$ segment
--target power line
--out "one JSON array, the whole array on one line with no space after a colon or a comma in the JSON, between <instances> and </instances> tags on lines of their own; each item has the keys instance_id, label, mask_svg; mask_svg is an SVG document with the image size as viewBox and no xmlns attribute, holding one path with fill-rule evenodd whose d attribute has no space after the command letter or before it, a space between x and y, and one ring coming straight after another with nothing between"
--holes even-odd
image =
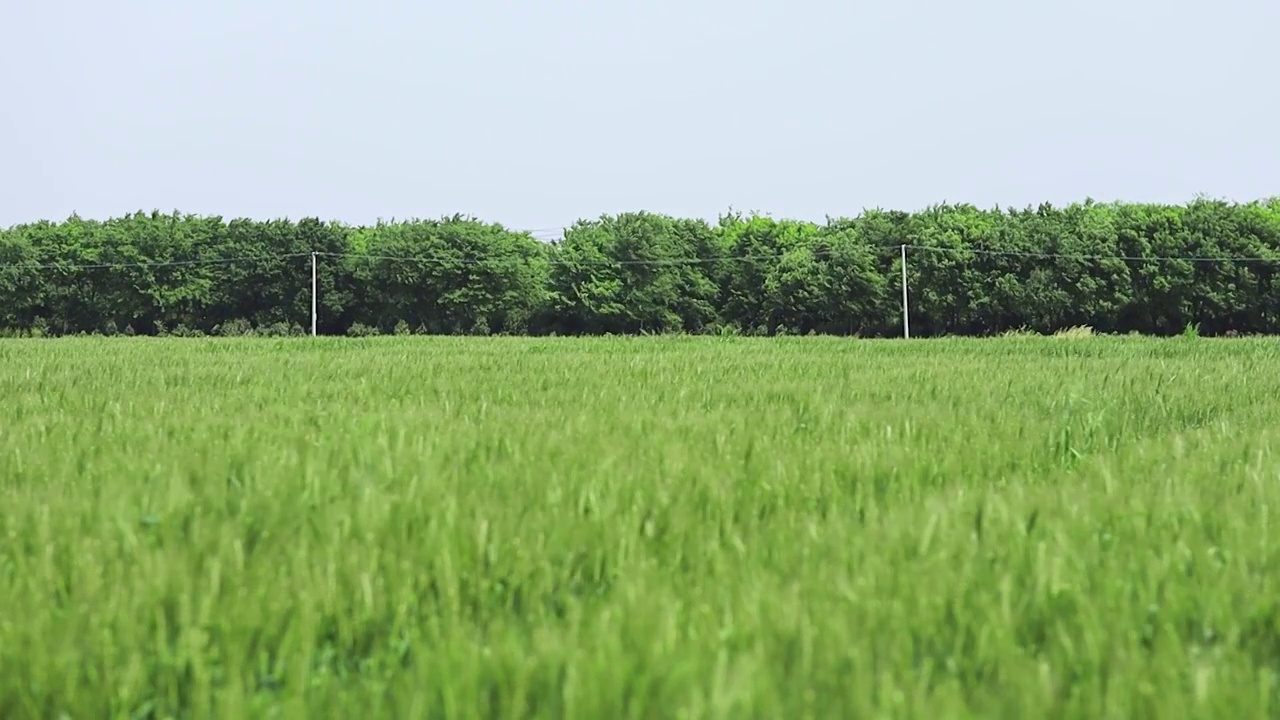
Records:
<instances>
[{"instance_id":1,"label":"power line","mask_svg":"<svg viewBox=\"0 0 1280 720\"><path fill-rule=\"evenodd\" d=\"M241 262L263 262L312 256L308 251L268 256L250 256L159 261L92 263L0 263L0 268L23 270L49 270L74 271L104 269L150 268L233 264ZM764 255L728 256L693 258L633 259L598 259L558 260L547 258L545 263L555 266L577 266L588 265L611 266L670 266L704 264L722 262L749 262L783 258L786 252ZM343 258L404 262L464 265L510 264L516 259L496 258L468 258L441 256L399 256L361 253L315 252L316 257ZM827 256L830 250L821 250L814 253L815 256Z\"/></svg>"},{"instance_id":2,"label":"power line","mask_svg":"<svg viewBox=\"0 0 1280 720\"><path fill-rule=\"evenodd\" d=\"M1171 262L1176 261L1210 263L1215 262L1244 262L1265 263L1280 262L1280 258L1228 256L1221 257L1203 256L1162 256L1096 255L992 250L972 248L954 248L907 244L906 249L943 253L1019 257L1042 259L1066 259L1092 261L1115 260L1124 261ZM547 260L551 265L645 265L692 265L725 262L749 262L763 260L779 259L788 256L788 252L738 256L726 256L695 258ZM482 264L490 261L475 259L416 256L398 256L352 253L319 253L334 257L347 257L391 261L448 262L462 264ZM903 244L870 246L871 250L880 253L899 250ZM815 257L830 257L835 250L829 248L812 252Z\"/></svg>"},{"instance_id":3,"label":"power line","mask_svg":"<svg viewBox=\"0 0 1280 720\"><path fill-rule=\"evenodd\" d=\"M1280 262L1280 257L1271 258L1261 257L1233 256L1214 257L1210 256L1159 256L1097 255L993 250L974 248L954 248L938 246L914 245L909 244L905 247L910 250L918 250L942 253L1019 257L1042 259L1066 259L1092 261L1114 260L1125 261L1171 262L1175 261L1192 262L1257 262L1261 263Z\"/></svg>"},{"instance_id":4,"label":"power line","mask_svg":"<svg viewBox=\"0 0 1280 720\"><path fill-rule=\"evenodd\" d=\"M91 263L84 264L62 263L10 263L0 264L4 269L57 270L72 271L102 269L148 268L229 264L243 262L261 262L310 256L309 251L267 256L248 256L158 261Z\"/></svg>"},{"instance_id":5,"label":"power line","mask_svg":"<svg viewBox=\"0 0 1280 720\"><path fill-rule=\"evenodd\" d=\"M943 254L1093 261L1225 263L1280 263L1280 257L1222 256L1150 256L1079 254L963 248L910 244L905 244L905 249ZM311 257L311 252L294 252L265 256L245 256L157 261L76 263L2 263L0 268L12 270L57 270L67 272L90 270L222 265ZM635 259L592 258L568 259L544 258L544 263L553 266L593 266L606 267L629 266L687 266L737 262L747 263L782 259L792 251L775 253L732 256ZM316 257L361 259L375 261L474 266L491 265L509 265L515 262L528 262L531 258L472 258L431 255L408 256L347 252L315 252ZM870 246L872 252L883 253L900 250L904 244ZM830 247L811 252L814 257L831 259L835 250Z\"/></svg>"},{"instance_id":6,"label":"power line","mask_svg":"<svg viewBox=\"0 0 1280 720\"><path fill-rule=\"evenodd\" d=\"M546 263L553 266L668 266L691 265L725 262L752 262L762 260L779 259L786 256L785 252L776 254L690 258L636 259L619 259L597 258L573 260L546 259ZM465 258L438 256L398 256L360 253L317 253L318 256L341 258L351 258L400 262L444 263L466 265L501 264L511 264L512 260L500 259ZM830 250L815 251L814 256L826 256L830 254Z\"/></svg>"}]
</instances>

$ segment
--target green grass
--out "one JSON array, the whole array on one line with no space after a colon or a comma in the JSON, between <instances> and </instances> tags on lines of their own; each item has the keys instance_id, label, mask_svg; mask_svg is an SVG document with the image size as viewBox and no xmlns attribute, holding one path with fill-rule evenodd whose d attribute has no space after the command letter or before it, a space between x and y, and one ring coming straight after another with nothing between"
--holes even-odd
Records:
<instances>
[{"instance_id":1,"label":"green grass","mask_svg":"<svg viewBox=\"0 0 1280 720\"><path fill-rule=\"evenodd\" d=\"M375 339L213 340L78 339L0 342L0 718L328 717L449 718L1273 717L1280 712L1280 539L1272 530L1271 508L1280 512L1280 346L1272 339L1011 338L986 340L874 341L823 339Z\"/></svg>"}]
</instances>

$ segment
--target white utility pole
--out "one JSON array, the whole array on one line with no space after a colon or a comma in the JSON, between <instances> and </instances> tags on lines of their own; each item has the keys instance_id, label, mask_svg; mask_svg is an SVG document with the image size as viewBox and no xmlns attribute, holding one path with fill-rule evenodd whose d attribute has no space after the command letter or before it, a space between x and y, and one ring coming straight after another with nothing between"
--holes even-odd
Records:
<instances>
[{"instance_id":1,"label":"white utility pole","mask_svg":"<svg viewBox=\"0 0 1280 720\"><path fill-rule=\"evenodd\" d=\"M904 339L910 339L909 326L908 293L907 275L906 246L904 243L901 247L902 279L901 278L902 299L903 327Z\"/></svg>"},{"instance_id":2,"label":"white utility pole","mask_svg":"<svg viewBox=\"0 0 1280 720\"><path fill-rule=\"evenodd\" d=\"M312 251L311 258L311 337L316 337L316 254Z\"/></svg>"}]
</instances>

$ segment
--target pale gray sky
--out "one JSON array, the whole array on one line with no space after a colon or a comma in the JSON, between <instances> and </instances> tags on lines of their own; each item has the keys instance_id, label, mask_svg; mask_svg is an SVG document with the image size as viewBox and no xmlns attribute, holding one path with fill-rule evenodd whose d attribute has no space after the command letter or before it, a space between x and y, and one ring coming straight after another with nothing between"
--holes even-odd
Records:
<instances>
[{"instance_id":1,"label":"pale gray sky","mask_svg":"<svg viewBox=\"0 0 1280 720\"><path fill-rule=\"evenodd\" d=\"M103 217L154 209L261 218L314 216L356 223L462 212L523 229L554 228L603 213L642 209L711 219L731 207L815 220L877 206L908 210L943 201L1009 206L1085 199L1183 202L1200 193L1244 201L1280 193L1280 42L1280 3L1275 0L969 0L667 0L415 1L253 0L7 0L0 19L0 225L69 216Z\"/></svg>"}]
</instances>

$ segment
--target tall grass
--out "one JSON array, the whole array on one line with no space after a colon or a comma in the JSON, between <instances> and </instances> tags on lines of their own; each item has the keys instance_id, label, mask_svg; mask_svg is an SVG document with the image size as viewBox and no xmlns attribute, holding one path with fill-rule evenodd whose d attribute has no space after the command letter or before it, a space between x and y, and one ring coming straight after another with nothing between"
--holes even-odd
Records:
<instances>
[{"instance_id":1,"label":"tall grass","mask_svg":"<svg viewBox=\"0 0 1280 720\"><path fill-rule=\"evenodd\" d=\"M1263 717L1280 712L1280 538L1271 532L1270 508L1280 509L1280 357L1272 340L1181 341L1099 337L1074 344L1039 338L908 342L813 339L493 339L69 340L0 342L0 718L333 717L829 718L834 717Z\"/></svg>"}]
</instances>

